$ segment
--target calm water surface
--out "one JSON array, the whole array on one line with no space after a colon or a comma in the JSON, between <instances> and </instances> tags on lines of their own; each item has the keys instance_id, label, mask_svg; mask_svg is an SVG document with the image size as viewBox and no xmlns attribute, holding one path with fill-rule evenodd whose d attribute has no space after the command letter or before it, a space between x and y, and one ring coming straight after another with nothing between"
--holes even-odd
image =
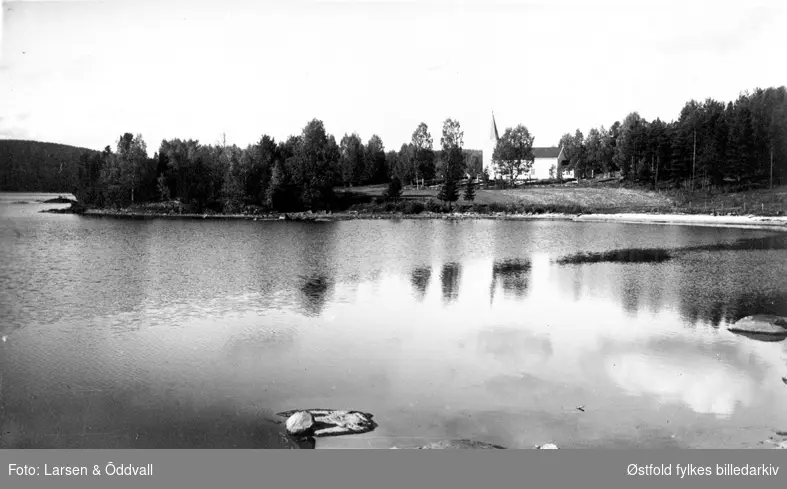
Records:
<instances>
[{"instance_id":1,"label":"calm water surface","mask_svg":"<svg viewBox=\"0 0 787 489\"><path fill-rule=\"evenodd\" d=\"M787 374L786 342L761 342L726 332L727 323L753 313L787 314L786 235L754 230L602 223L487 221L357 221L321 223L230 221L124 220L41 214L43 194L0 194L0 336L0 447L283 447L275 412L301 408L357 409L373 413L381 427L364 435L319 439L317 448L414 446L445 438L470 438L522 449L550 441L566 447L751 447L777 429L787 430L787 388L780 379Z\"/></svg>"}]
</instances>

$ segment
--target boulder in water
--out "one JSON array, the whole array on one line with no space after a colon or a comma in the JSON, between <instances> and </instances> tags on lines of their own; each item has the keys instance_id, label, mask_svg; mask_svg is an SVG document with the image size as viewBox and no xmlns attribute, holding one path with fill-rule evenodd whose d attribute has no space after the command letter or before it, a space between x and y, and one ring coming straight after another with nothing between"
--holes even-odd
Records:
<instances>
[{"instance_id":1,"label":"boulder in water","mask_svg":"<svg viewBox=\"0 0 787 489\"><path fill-rule=\"evenodd\" d=\"M787 337L787 318L781 316L769 315L753 315L744 317L728 328L730 332L747 335L755 335L768 337L783 338Z\"/></svg>"},{"instance_id":2,"label":"boulder in water","mask_svg":"<svg viewBox=\"0 0 787 489\"><path fill-rule=\"evenodd\" d=\"M288 433L292 435L304 435L309 433L314 426L315 420L312 414L304 411L300 411L291 415L286 422L286 428Z\"/></svg>"},{"instance_id":3,"label":"boulder in water","mask_svg":"<svg viewBox=\"0 0 787 489\"><path fill-rule=\"evenodd\" d=\"M277 413L278 416L289 418L299 412L311 415L314 419L313 436L318 437L366 433L374 430L378 425L372 420L373 414L356 411L335 410L327 409L310 409L306 410L300 410Z\"/></svg>"}]
</instances>

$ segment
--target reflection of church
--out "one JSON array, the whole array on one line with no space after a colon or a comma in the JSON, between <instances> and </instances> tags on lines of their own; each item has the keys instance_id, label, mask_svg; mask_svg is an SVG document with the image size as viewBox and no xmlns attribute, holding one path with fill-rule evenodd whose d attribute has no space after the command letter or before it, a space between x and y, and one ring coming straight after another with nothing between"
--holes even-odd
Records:
<instances>
[{"instance_id":1,"label":"reflection of church","mask_svg":"<svg viewBox=\"0 0 787 489\"><path fill-rule=\"evenodd\" d=\"M524 173L519 176L518 180L545 180L558 177L557 171L562 171L562 178L573 178L574 174L573 170L565 168L567 161L561 147L534 147L533 152L534 160L529 172ZM492 157L496 146L500 138L495 119L492 113L491 127L482 151L483 163L483 169L486 170L491 179L499 178Z\"/></svg>"}]
</instances>

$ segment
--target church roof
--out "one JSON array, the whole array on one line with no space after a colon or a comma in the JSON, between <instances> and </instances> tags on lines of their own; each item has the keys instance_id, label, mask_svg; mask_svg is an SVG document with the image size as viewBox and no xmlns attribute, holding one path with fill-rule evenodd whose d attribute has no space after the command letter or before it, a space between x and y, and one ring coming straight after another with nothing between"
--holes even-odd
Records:
<instances>
[{"instance_id":1,"label":"church roof","mask_svg":"<svg viewBox=\"0 0 787 489\"><path fill-rule=\"evenodd\" d=\"M538 147L540 148L533 147L533 152L534 158L558 158L561 152L559 147Z\"/></svg>"}]
</instances>

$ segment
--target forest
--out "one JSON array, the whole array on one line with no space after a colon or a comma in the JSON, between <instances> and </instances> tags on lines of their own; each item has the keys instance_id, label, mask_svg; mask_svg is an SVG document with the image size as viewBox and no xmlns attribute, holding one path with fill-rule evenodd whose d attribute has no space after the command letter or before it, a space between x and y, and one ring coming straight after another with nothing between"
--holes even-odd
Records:
<instances>
[{"instance_id":1,"label":"forest","mask_svg":"<svg viewBox=\"0 0 787 489\"><path fill-rule=\"evenodd\" d=\"M380 137L374 134L365 144L357 134L345 134L340 141L326 132L322 121L315 119L307 123L299 135L278 141L267 135L245 148L223 143L207 145L195 140L163 140L153 158L149 158L143 136L126 133L119 138L114 150L107 146L103 152L87 152L81 155L77 167L77 181L74 192L81 203L100 207L121 207L140 202L178 200L201 212L206 209L230 213L242 211L250 206L274 211L328 210L337 206L336 188L396 182L420 185L432 183L436 179L458 181L467 171L473 177L481 171L481 152L462 148L462 130L457 121L446 119L440 149L436 151L428 126L422 122L414 131L411 142L396 150L387 151ZM457 198L447 195L448 202Z\"/></svg>"},{"instance_id":2,"label":"forest","mask_svg":"<svg viewBox=\"0 0 787 489\"><path fill-rule=\"evenodd\" d=\"M0 140L0 191L64 192L73 190L77 184L77 168L82 154L94 152L89 149L54 143L18 140Z\"/></svg>"},{"instance_id":3,"label":"forest","mask_svg":"<svg viewBox=\"0 0 787 489\"><path fill-rule=\"evenodd\" d=\"M453 119L446 119L437 145L426 123L417 125L410 140L396 149L387 149L378 134L364 142L358 134L346 134L339 140L326 132L323 122L314 118L299 133L279 142L267 134L244 148L224 143L203 144L196 140L163 140L151 159L143 136L126 133L120 136L114 146L98 151L53 144L24 141L0 141L0 191L72 191L83 204L99 207L124 207L134 203L177 200L199 211L236 212L252 207L273 211L328 210L340 205L337 189L388 183L399 193L402 185L423 186L443 185L438 198L449 203L457 200L459 180L483 176L481 151L464 149L461 125ZM569 165L580 179L618 172L621 179L651 188L681 188L704 189L726 185L781 185L787 175L787 91L784 86L741 93L737 100L725 103L711 99L687 102L676 119L668 123L658 119L647 121L635 111L610 126L590 129L585 136L578 128L573 135L567 132L561 139ZM526 149L532 146L533 138L523 125L506 131L511 137L511 149L500 143L494 155L499 169L511 158L528 160Z\"/></svg>"},{"instance_id":4,"label":"forest","mask_svg":"<svg viewBox=\"0 0 787 489\"><path fill-rule=\"evenodd\" d=\"M737 100L726 103L709 98L702 102L692 100L686 103L675 120L668 122L657 119L648 121L635 112L630 113L622 121L616 121L608 128L591 128L585 136L578 128L573 134L565 133L559 142L565 149L570 165L579 179L619 171L623 179L655 187L708 188L728 183L741 184L764 183L780 185L787 176L787 90L783 86L741 93Z\"/></svg>"}]
</instances>

